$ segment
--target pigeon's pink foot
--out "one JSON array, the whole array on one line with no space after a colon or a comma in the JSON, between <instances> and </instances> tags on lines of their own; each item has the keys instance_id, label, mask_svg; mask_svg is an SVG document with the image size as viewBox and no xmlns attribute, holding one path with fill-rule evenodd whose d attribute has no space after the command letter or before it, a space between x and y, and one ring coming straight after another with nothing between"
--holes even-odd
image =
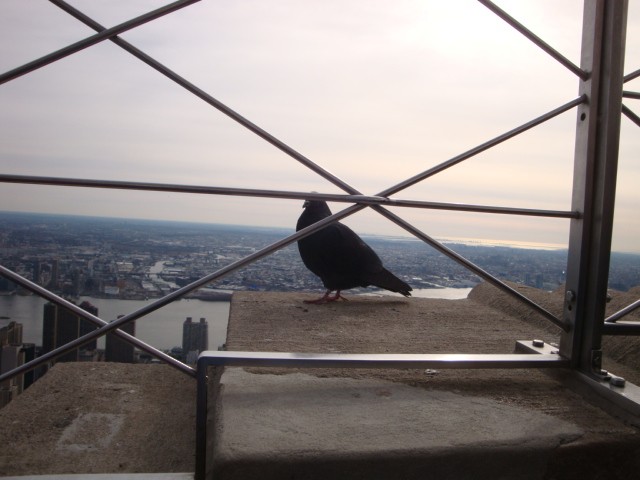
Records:
<instances>
[{"instance_id":1,"label":"pigeon's pink foot","mask_svg":"<svg viewBox=\"0 0 640 480\"><path fill-rule=\"evenodd\" d=\"M308 304L324 304L336 301L340 299L347 301L347 299L340 294L340 290L336 291L336 293L334 296L330 296L331 290L327 290L327 292L321 297L317 299L313 300L304 300L303 303Z\"/></svg>"}]
</instances>

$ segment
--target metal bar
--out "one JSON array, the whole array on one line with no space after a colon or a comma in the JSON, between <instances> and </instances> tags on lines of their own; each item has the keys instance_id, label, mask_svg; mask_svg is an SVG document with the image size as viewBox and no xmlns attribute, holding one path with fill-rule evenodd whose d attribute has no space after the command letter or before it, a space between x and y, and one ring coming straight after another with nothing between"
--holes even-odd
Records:
<instances>
[{"instance_id":1,"label":"metal bar","mask_svg":"<svg viewBox=\"0 0 640 480\"><path fill-rule=\"evenodd\" d=\"M489 213L516 213L515 209L501 209L489 207L456 206L449 204L433 204L428 207L428 202L396 201L378 196L322 194L315 193L279 192L270 191L242 189L242 194L260 196L273 196L279 198L308 198L358 203L373 206L382 204L394 206L416 206L420 205L424 208L441 208L451 210L482 211ZM47 177L25 177L10 175L0 175L0 181L24 181L30 183L81 186L98 186L102 188L134 188L144 190L174 191L196 193L240 194L240 189L231 189L212 187L166 185L145 183L125 182L90 181L77 179L54 179ZM469 269L476 274L527 305L562 328L567 328L558 318L487 272L440 243L389 212L382 215L391 215L394 222L452 259ZM564 212L559 215L551 214L547 215L568 218L576 218L579 214L571 212ZM534 215L533 211L526 212L520 211L523 215L527 214Z\"/></svg>"},{"instance_id":2,"label":"metal bar","mask_svg":"<svg viewBox=\"0 0 640 480\"><path fill-rule=\"evenodd\" d=\"M208 408L208 375L207 368L198 366L197 371L196 413L196 450L195 469L194 480L205 480L206 476L207 458L207 438Z\"/></svg>"},{"instance_id":3,"label":"metal bar","mask_svg":"<svg viewBox=\"0 0 640 480\"><path fill-rule=\"evenodd\" d=\"M613 314L605 319L605 323L614 323L628 314L639 308L640 308L640 299L639 299L626 307Z\"/></svg>"},{"instance_id":4,"label":"metal bar","mask_svg":"<svg viewBox=\"0 0 640 480\"><path fill-rule=\"evenodd\" d=\"M127 322L137 319L150 313L199 288L265 256L299 239L309 235L331 223L354 213L366 207L355 205L322 220L237 261L217 271L187 285L133 312L106 324L95 330L84 335L33 360L22 365L11 371L12 377L28 371L40 364L54 359L99 337L116 329ZM8 378L8 374L0 375L0 383Z\"/></svg>"},{"instance_id":5,"label":"metal bar","mask_svg":"<svg viewBox=\"0 0 640 480\"><path fill-rule=\"evenodd\" d=\"M430 245L437 250L465 267L488 282L492 284L501 290L532 309L559 327L566 332L570 328L568 323L560 319L539 305L506 284L481 268L442 244L419 230L387 210L378 206L374 206L373 209L377 211L390 220Z\"/></svg>"},{"instance_id":6,"label":"metal bar","mask_svg":"<svg viewBox=\"0 0 640 480\"><path fill-rule=\"evenodd\" d=\"M195 480L205 480L207 472L207 436L208 382L207 367L245 366L303 368L373 368L396 369L413 368L417 369L434 368L440 369L453 368L487 369L494 368L563 368L569 365L569 361L556 354L347 354L227 351L205 351L200 354L197 364L198 377L197 388L196 437L196 453Z\"/></svg>"},{"instance_id":7,"label":"metal bar","mask_svg":"<svg viewBox=\"0 0 640 480\"><path fill-rule=\"evenodd\" d=\"M113 27L106 29L99 33L72 44L0 75L0 85L24 75L84 49L101 42L116 35L123 33L136 27L194 3L201 0L179 0L170 4L147 13Z\"/></svg>"},{"instance_id":8,"label":"metal bar","mask_svg":"<svg viewBox=\"0 0 640 480\"><path fill-rule=\"evenodd\" d=\"M429 368L446 369L539 368L560 368L569 366L569 361L556 354L438 354L364 354L264 352L232 351L205 351L200 354L197 365L198 371L209 366L224 366L311 368L350 368L417 369Z\"/></svg>"},{"instance_id":9,"label":"metal bar","mask_svg":"<svg viewBox=\"0 0 640 480\"><path fill-rule=\"evenodd\" d=\"M601 345L606 305L619 146L625 38L628 1L585 0L582 43L582 68L593 73L589 80L580 82L580 94L588 96L588 102L578 109L573 181L572 209L583 212L583 218L570 220L570 232L565 301L563 316L573 327L569 332L561 334L560 349L562 356L572 359L572 366L587 375L598 375L601 370Z\"/></svg>"},{"instance_id":10,"label":"metal bar","mask_svg":"<svg viewBox=\"0 0 640 480\"><path fill-rule=\"evenodd\" d=\"M482 4L488 8L493 12L535 44L560 63L580 78L586 80L589 76L589 72L579 67L572 62L536 35L510 15L490 1L488 0L477 0Z\"/></svg>"},{"instance_id":11,"label":"metal bar","mask_svg":"<svg viewBox=\"0 0 640 480\"><path fill-rule=\"evenodd\" d=\"M623 83L625 83L634 79L640 77L640 69L638 69L628 74L623 77Z\"/></svg>"},{"instance_id":12,"label":"metal bar","mask_svg":"<svg viewBox=\"0 0 640 480\"><path fill-rule=\"evenodd\" d=\"M200 194L244 196L264 198L296 199L303 200L310 199L344 203L358 203L368 205L383 205L388 206L487 213L558 218L577 218L581 215L577 212L558 210L548 210L462 204L394 199L379 196L332 194L238 188L208 186L165 184L142 182L116 181L104 180L0 174L0 182L46 185L152 191Z\"/></svg>"},{"instance_id":13,"label":"metal bar","mask_svg":"<svg viewBox=\"0 0 640 480\"><path fill-rule=\"evenodd\" d=\"M442 163L380 192L379 195L385 197L394 194L426 179L478 154L491 148L524 132L573 108L583 103L587 100L585 94L559 107L513 129Z\"/></svg>"},{"instance_id":14,"label":"metal bar","mask_svg":"<svg viewBox=\"0 0 640 480\"><path fill-rule=\"evenodd\" d=\"M109 323L86 311L74 304L56 295L42 287L10 270L0 264L0 275L5 277L55 304L64 308L94 324L99 326L106 325ZM117 329L113 333L124 340L188 375L195 376L196 372L193 368L179 361L122 330ZM4 381L5 377L9 379L26 372L15 369L5 373L0 381ZM32 363L30 370L46 362L37 357Z\"/></svg>"},{"instance_id":15,"label":"metal bar","mask_svg":"<svg viewBox=\"0 0 640 480\"><path fill-rule=\"evenodd\" d=\"M636 99L640 99L640 92L629 91L625 91L623 90L622 94L623 98L629 98Z\"/></svg>"},{"instance_id":16,"label":"metal bar","mask_svg":"<svg viewBox=\"0 0 640 480\"><path fill-rule=\"evenodd\" d=\"M212 187L152 184L145 183L68 179L54 179L46 177L25 177L10 175L0 175L0 181L24 181L30 183L81 186L98 186L102 188L132 188L144 190L170 191L188 193L240 194L256 196L270 196L281 198L319 199L343 202L357 202L361 204L374 206L382 204L390 206L409 206L425 208L437 208L451 210L472 211L490 213L503 213L571 218L577 218L579 214L572 212L549 212L518 209L508 209L496 207L479 207L449 204L441 204L425 202L393 200L377 196L347 195L289 192L279 192L263 190L235 189ZM529 306L562 328L566 328L559 319L476 265L446 247L389 212L382 215L393 215L394 222L473 272Z\"/></svg>"},{"instance_id":17,"label":"metal bar","mask_svg":"<svg viewBox=\"0 0 640 480\"><path fill-rule=\"evenodd\" d=\"M621 109L622 113L623 113L632 121L638 126L640 126L640 117L627 107L623 104L622 103Z\"/></svg>"},{"instance_id":18,"label":"metal bar","mask_svg":"<svg viewBox=\"0 0 640 480\"><path fill-rule=\"evenodd\" d=\"M142 61L218 110L260 137L335 185L352 194L361 194L359 192L328 171L316 164L306 157L241 115L193 84L134 46L120 38L115 37L110 39L115 43ZM104 27L65 2L61 0L49 0L90 27L100 32L105 32Z\"/></svg>"},{"instance_id":19,"label":"metal bar","mask_svg":"<svg viewBox=\"0 0 640 480\"><path fill-rule=\"evenodd\" d=\"M623 322L619 323L605 323L602 327L602 335L623 335L628 336L633 335L637 336L640 335L640 322Z\"/></svg>"}]
</instances>

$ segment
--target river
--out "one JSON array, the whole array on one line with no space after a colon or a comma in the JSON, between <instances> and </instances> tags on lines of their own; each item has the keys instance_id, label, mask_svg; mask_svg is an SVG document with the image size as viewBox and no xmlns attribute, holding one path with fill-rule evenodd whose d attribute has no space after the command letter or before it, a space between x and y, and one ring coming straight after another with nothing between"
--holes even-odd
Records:
<instances>
[{"instance_id":1,"label":"river","mask_svg":"<svg viewBox=\"0 0 640 480\"><path fill-rule=\"evenodd\" d=\"M165 350L182 344L182 324L187 317L192 317L193 321L197 321L201 318L206 318L209 326L209 349L214 350L225 343L230 304L226 302L212 301L205 301L194 299L182 299L174 302L136 321L136 337L158 349ZM36 295L23 296L18 295L0 296L0 327L7 325L11 320L23 324L23 342L42 345L42 329L43 307L47 301ZM98 308L98 316L107 322L118 317L135 311L151 302L142 300L122 300L87 297L81 297L77 303L86 300ZM414 297L429 298L459 299L467 297L471 288L439 288L435 289L417 289L412 292ZM104 337L98 340L99 348L104 348Z\"/></svg>"},{"instance_id":2,"label":"river","mask_svg":"<svg viewBox=\"0 0 640 480\"><path fill-rule=\"evenodd\" d=\"M163 350L182 345L182 324L187 317L192 317L193 321L197 321L201 318L206 318L209 328L209 349L215 350L225 342L230 302L206 301L194 299L182 299L174 302L137 320L136 325L136 337L157 348ZM42 329L43 307L47 301L36 295L23 296L13 295L9 296L0 296L0 327L7 325L11 320L23 324L23 342L42 345ZM86 297L80 297L78 304L85 300L98 307L98 316L107 322L118 317L135 311L152 302L143 300L121 300ZM98 340L99 348L104 348L104 337Z\"/></svg>"}]
</instances>

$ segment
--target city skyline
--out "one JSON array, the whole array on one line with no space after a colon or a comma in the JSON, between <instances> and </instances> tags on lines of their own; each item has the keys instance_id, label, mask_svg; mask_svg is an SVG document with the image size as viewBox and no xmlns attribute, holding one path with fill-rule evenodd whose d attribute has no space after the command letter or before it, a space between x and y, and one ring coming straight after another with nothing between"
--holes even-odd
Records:
<instances>
[{"instance_id":1,"label":"city skyline","mask_svg":"<svg viewBox=\"0 0 640 480\"><path fill-rule=\"evenodd\" d=\"M284 1L266 3L251 1L226 3L202 1L124 34L124 38L308 158L366 194L375 194L576 98L578 78L477 2L325 2L312 4ZM107 41L0 86L0 158L6 174L337 193L342 191ZM393 198L565 210L570 209L576 112L571 110L535 129L401 192ZM301 212L301 201L4 184L0 196L5 210L171 220L292 228ZM0 6L0 70L4 72L94 33L54 5L4 1ZM435 238L468 238L566 245L569 220L408 209L393 211ZM583 1L539 1L495 2L575 63L579 63ZM637 218L640 138L636 127L623 115L613 250L638 253L640 224ZM136 2L78 0L72 5L109 27L164 4L156 0ZM368 208L344 221L361 234L407 235ZM629 2L628 46L640 43L640 6ZM639 51L627 47L626 74L640 67ZM627 88L639 91L637 78ZM332 204L333 212L345 205Z\"/></svg>"}]
</instances>

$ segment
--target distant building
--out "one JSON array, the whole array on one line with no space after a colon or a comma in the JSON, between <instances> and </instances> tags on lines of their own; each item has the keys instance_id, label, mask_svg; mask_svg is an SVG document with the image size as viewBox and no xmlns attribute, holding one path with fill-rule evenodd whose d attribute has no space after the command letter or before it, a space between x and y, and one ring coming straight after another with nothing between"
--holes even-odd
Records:
<instances>
[{"instance_id":1,"label":"distant building","mask_svg":"<svg viewBox=\"0 0 640 480\"><path fill-rule=\"evenodd\" d=\"M3 374L16 368L25 362L25 354L22 348L22 324L15 322L10 322L7 326L0 328L0 374ZM22 392L24 388L24 375L20 375L0 383L0 408L10 402L14 397Z\"/></svg>"},{"instance_id":2,"label":"distant building","mask_svg":"<svg viewBox=\"0 0 640 480\"><path fill-rule=\"evenodd\" d=\"M96 327L86 320L81 318L67 309L60 307L52 303L46 303L44 307L43 321L42 350L43 354L62 346L95 329ZM79 361L80 355L78 348L71 351L57 358L56 361ZM97 316L99 310L88 302L84 302L79 306L83 309ZM95 340L82 347L85 350L96 350L97 343Z\"/></svg>"},{"instance_id":3,"label":"distant building","mask_svg":"<svg viewBox=\"0 0 640 480\"><path fill-rule=\"evenodd\" d=\"M108 333L106 336L105 360L108 362L134 363L134 346L112 333ZM119 329L135 337L135 321L131 321L121 326Z\"/></svg>"},{"instance_id":4,"label":"distant building","mask_svg":"<svg viewBox=\"0 0 640 480\"><path fill-rule=\"evenodd\" d=\"M208 350L208 324L205 318L201 318L198 323L193 322L191 317L187 317L183 324L183 332L182 345L183 355L190 360L195 356L189 352L196 352L195 357L202 351Z\"/></svg>"}]
</instances>

